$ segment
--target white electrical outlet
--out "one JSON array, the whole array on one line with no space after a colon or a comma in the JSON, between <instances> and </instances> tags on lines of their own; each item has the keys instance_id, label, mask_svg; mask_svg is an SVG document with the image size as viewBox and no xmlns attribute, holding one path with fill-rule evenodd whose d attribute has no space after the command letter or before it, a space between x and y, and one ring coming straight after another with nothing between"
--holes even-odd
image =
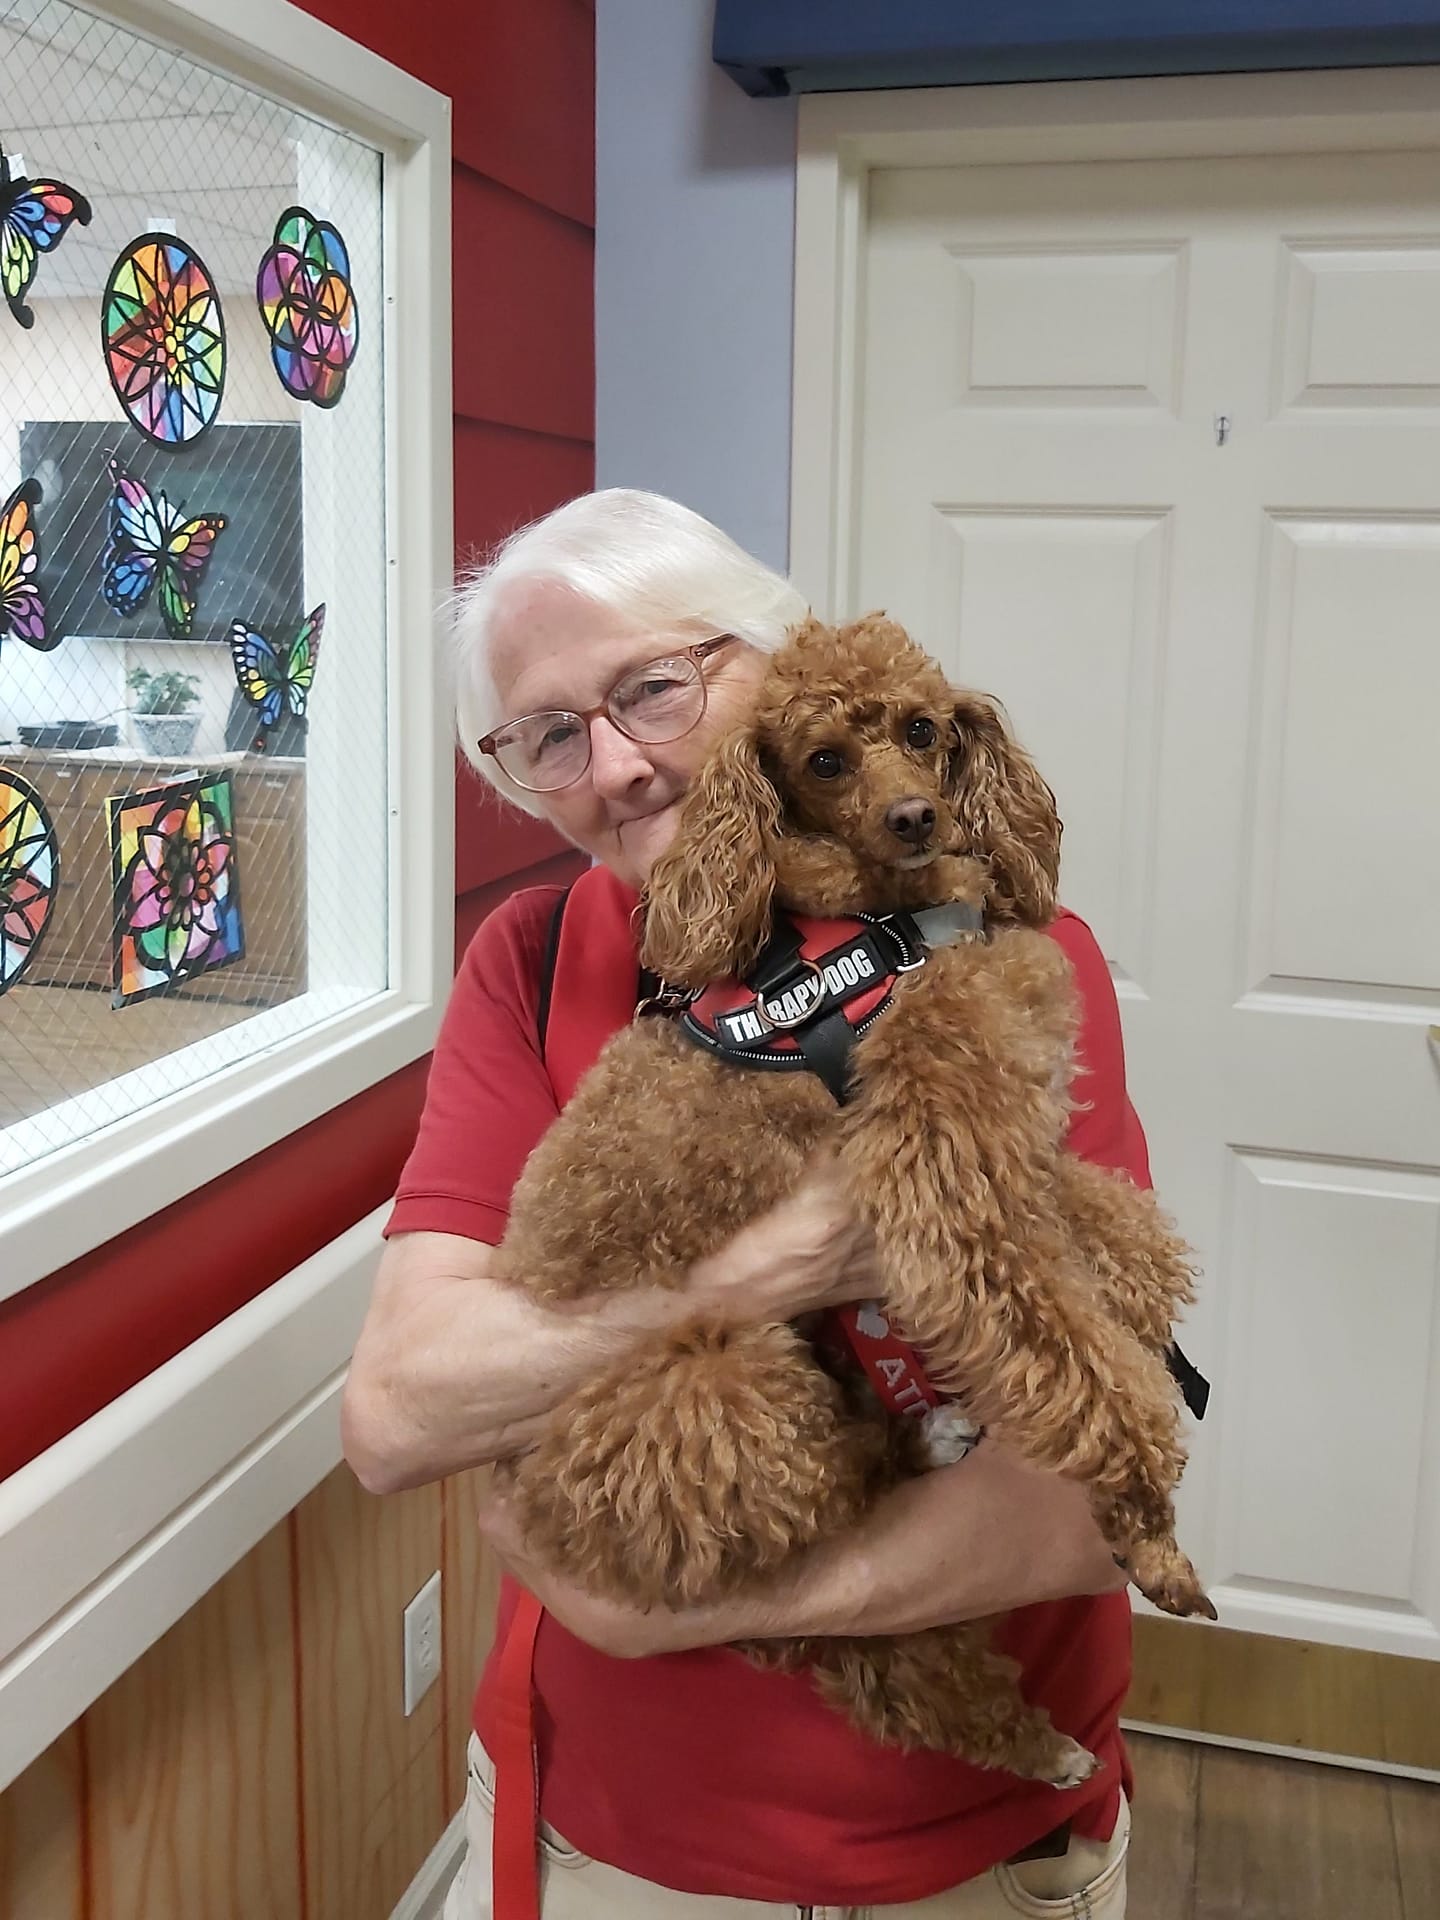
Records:
<instances>
[{"instance_id":1,"label":"white electrical outlet","mask_svg":"<svg viewBox=\"0 0 1440 1920\"><path fill-rule=\"evenodd\" d=\"M403 1618L403 1663L404 1713L408 1718L439 1675L442 1655L442 1618L441 1573L437 1570L405 1608Z\"/></svg>"}]
</instances>

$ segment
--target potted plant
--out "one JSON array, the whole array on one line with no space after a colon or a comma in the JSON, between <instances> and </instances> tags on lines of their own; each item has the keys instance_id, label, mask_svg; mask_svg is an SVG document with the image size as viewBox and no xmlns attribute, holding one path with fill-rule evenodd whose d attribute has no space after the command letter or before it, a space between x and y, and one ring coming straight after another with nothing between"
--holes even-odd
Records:
<instances>
[{"instance_id":1,"label":"potted plant","mask_svg":"<svg viewBox=\"0 0 1440 1920\"><path fill-rule=\"evenodd\" d=\"M137 696L133 712L134 723L143 749L155 758L184 757L191 753L200 716L190 711L200 700L198 675L170 670L153 674L142 668L135 668L127 676L127 685Z\"/></svg>"}]
</instances>

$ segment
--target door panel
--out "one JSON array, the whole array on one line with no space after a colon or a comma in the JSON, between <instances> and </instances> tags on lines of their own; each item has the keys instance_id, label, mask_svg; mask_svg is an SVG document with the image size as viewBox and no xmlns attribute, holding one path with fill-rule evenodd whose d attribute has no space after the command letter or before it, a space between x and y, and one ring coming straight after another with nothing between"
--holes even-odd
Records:
<instances>
[{"instance_id":1,"label":"door panel","mask_svg":"<svg viewBox=\"0 0 1440 1920\"><path fill-rule=\"evenodd\" d=\"M952 640L964 643L964 676L979 687L1001 691L1005 702L1030 717L1025 738L1048 780L1064 798L1067 884L1108 934L1107 953L1128 982L1144 979L1157 768L1145 744L1155 738L1164 639L1169 516L1147 512L945 511L938 513L939 537L949 544L933 568L943 603L954 608ZM1069 630L1077 604L1089 608L1093 631L1085 650L1056 648L1056 637Z\"/></svg>"},{"instance_id":2,"label":"door panel","mask_svg":"<svg viewBox=\"0 0 1440 1920\"><path fill-rule=\"evenodd\" d=\"M1227 1251L1231 1326L1223 1360L1229 1388L1225 1442L1234 1497L1227 1507L1221 1554L1247 1578L1425 1609L1436 1607L1423 1564L1435 1516L1422 1510L1421 1461L1427 1416L1436 1396L1436 1262L1440 1244L1440 1179L1269 1155L1236 1154L1232 1160L1233 1226ZM1296 1279L1304 1286L1304 1311L1297 1314Z\"/></svg>"},{"instance_id":3,"label":"door panel","mask_svg":"<svg viewBox=\"0 0 1440 1920\"><path fill-rule=\"evenodd\" d=\"M1251 836L1255 867L1248 986L1259 989L1283 978L1440 993L1440 878L1433 864L1440 817L1440 520L1326 516L1268 519L1266 559L1269 582L1260 641L1262 686L1256 719L1253 772L1260 790Z\"/></svg>"},{"instance_id":4,"label":"door panel","mask_svg":"<svg viewBox=\"0 0 1440 1920\"><path fill-rule=\"evenodd\" d=\"M957 250L951 255L960 281L962 381L958 397L962 404L1007 405L1072 403L1173 408L1177 364L1176 341L1183 263L1178 249L1157 248L1036 252Z\"/></svg>"},{"instance_id":5,"label":"door panel","mask_svg":"<svg viewBox=\"0 0 1440 1920\"><path fill-rule=\"evenodd\" d=\"M1380 246L1358 243L1282 245L1283 302L1280 346L1281 406L1374 407L1432 407L1440 402L1440 247L1421 239L1407 244Z\"/></svg>"}]
</instances>

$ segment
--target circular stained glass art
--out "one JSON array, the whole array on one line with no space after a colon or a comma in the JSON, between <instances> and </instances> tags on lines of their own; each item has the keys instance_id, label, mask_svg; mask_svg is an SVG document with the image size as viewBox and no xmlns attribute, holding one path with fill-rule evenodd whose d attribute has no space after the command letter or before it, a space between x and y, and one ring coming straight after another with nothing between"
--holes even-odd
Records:
<instances>
[{"instance_id":1,"label":"circular stained glass art","mask_svg":"<svg viewBox=\"0 0 1440 1920\"><path fill-rule=\"evenodd\" d=\"M54 824L36 790L18 774L0 767L0 996L16 983L33 960L53 913L59 880L59 853Z\"/></svg>"},{"instance_id":2,"label":"circular stained glass art","mask_svg":"<svg viewBox=\"0 0 1440 1920\"><path fill-rule=\"evenodd\" d=\"M277 221L273 243L262 257L257 275L257 303L271 343L272 362L287 393L326 409L337 406L358 347L358 311L351 281L349 251L337 228L298 206L287 209Z\"/></svg>"},{"instance_id":3,"label":"circular stained glass art","mask_svg":"<svg viewBox=\"0 0 1440 1920\"><path fill-rule=\"evenodd\" d=\"M198 439L214 421L221 405L226 367L226 338L220 300L210 273L194 250L174 236L151 232L130 243L111 268L102 303L100 332L110 384L130 422L153 444L176 447Z\"/></svg>"}]
</instances>

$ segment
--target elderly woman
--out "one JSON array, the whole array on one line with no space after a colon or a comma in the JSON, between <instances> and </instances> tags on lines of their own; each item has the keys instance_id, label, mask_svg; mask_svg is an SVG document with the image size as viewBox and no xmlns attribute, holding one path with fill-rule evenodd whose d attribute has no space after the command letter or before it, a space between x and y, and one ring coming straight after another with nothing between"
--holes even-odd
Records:
<instances>
[{"instance_id":1,"label":"elderly woman","mask_svg":"<svg viewBox=\"0 0 1440 1920\"><path fill-rule=\"evenodd\" d=\"M530 1556L499 1499L480 1522L506 1567L496 1644L477 1697L467 1816L468 1859L445 1910L451 1920L490 1916L494 1753L506 1711L500 1670L522 1588L544 1605L532 1658L545 1920L696 1920L859 1911L954 1920L1049 1914L1120 1920L1128 1821L1118 1715L1129 1677L1129 1605L1081 1490L1028 1468L990 1441L963 1462L903 1486L851 1535L813 1550L787 1582L700 1612L632 1612L579 1591ZM520 1451L567 1396L649 1334L704 1310L739 1323L782 1320L866 1295L873 1285L864 1240L824 1170L695 1272L687 1293L644 1289L550 1312L494 1277L512 1183L583 1066L633 1010L639 988L632 913L651 864L673 836L680 800L713 740L744 715L767 658L807 609L793 589L694 513L654 495L610 490L578 499L514 536L462 591L458 608L458 707L462 745L480 772L594 858L563 909L570 962L554 985L558 889L512 895L481 927L461 966L435 1054L418 1142L402 1178L370 1311L355 1356L344 1407L347 1458L370 1490L396 1490ZM1066 1794L930 1753L871 1745L798 1676L758 1671L726 1643L769 1636L885 1633L998 1614L997 1640L1023 1664L1027 1692L1106 1763L1091 1782ZM1070 1145L1148 1182L1143 1143L1125 1094L1117 1009L1104 961L1078 921L1064 935L1083 1003L1084 1101ZM675 691L659 706L646 693L660 672Z\"/></svg>"}]
</instances>

